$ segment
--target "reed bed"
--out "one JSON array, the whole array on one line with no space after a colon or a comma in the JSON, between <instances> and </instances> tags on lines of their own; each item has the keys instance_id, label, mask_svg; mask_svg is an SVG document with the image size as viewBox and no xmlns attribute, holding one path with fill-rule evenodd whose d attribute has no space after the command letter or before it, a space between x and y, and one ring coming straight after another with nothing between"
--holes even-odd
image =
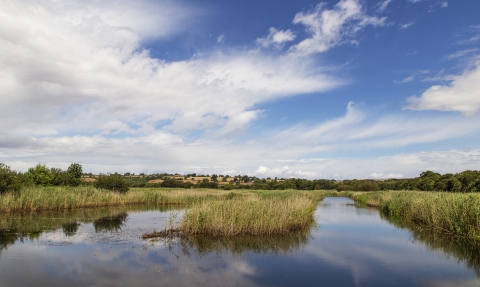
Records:
<instances>
[{"instance_id":1,"label":"reed bed","mask_svg":"<svg viewBox=\"0 0 480 287\"><path fill-rule=\"evenodd\" d=\"M280 198L284 199L297 196L304 196L316 200L320 200L327 196L328 192L318 192L287 190L270 191L258 190L240 190L230 191L214 189L175 189L153 188L133 188L128 192L123 194L105 190L97 189L91 186L67 187L47 187L37 186L24 188L19 193L9 193L0 195L0 213L21 212L27 212L45 210L53 210L72 209L90 207L117 206L123 206L133 204L143 204L166 205L178 204L189 205L213 200L229 201L227 200L257 198L263 199L274 198Z\"/></svg>"},{"instance_id":2,"label":"reed bed","mask_svg":"<svg viewBox=\"0 0 480 287\"><path fill-rule=\"evenodd\" d=\"M357 193L352 193L351 197L359 202L367 205L379 207L381 211L387 214L397 216L420 226L428 227L440 232L477 240L480 240L480 194L476 193L467 194L457 193L424 192L406 191L390 191L391 192Z\"/></svg>"},{"instance_id":3,"label":"reed bed","mask_svg":"<svg viewBox=\"0 0 480 287\"><path fill-rule=\"evenodd\" d=\"M271 235L288 233L293 230L297 230L311 227L314 222L313 214L316 206L316 202L304 196L293 196L295 197L281 198L272 197L267 199L255 199L224 201L214 201L206 202L193 206L187 210L180 224L178 230L184 234L194 235L198 234L222 237L230 237L240 235Z\"/></svg>"},{"instance_id":4,"label":"reed bed","mask_svg":"<svg viewBox=\"0 0 480 287\"><path fill-rule=\"evenodd\" d=\"M255 194L248 192L232 192L220 190L200 190L188 189L188 190L176 189L139 188L131 190L124 194L99 189L89 186L81 186L79 187L31 187L22 189L20 193L9 193L0 195L0 213L48 210L74 209L88 207L121 206L132 204L153 204L157 205L178 204L191 204L211 200L229 200L235 198L246 198Z\"/></svg>"}]
</instances>

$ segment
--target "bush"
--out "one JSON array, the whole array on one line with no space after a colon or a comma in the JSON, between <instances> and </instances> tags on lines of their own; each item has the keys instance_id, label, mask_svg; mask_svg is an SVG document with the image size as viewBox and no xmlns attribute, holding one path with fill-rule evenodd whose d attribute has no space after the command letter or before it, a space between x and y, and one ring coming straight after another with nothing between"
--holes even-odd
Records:
<instances>
[{"instance_id":1,"label":"bush","mask_svg":"<svg viewBox=\"0 0 480 287\"><path fill-rule=\"evenodd\" d=\"M128 182L119 174L115 173L116 174L103 175L102 173L94 183L94 186L97 188L109 190L114 191L121 193L125 193L129 190L130 186Z\"/></svg>"},{"instance_id":2,"label":"bush","mask_svg":"<svg viewBox=\"0 0 480 287\"><path fill-rule=\"evenodd\" d=\"M54 174L52 173L50 169L47 168L45 164L44 165L40 164L38 164L33 168L29 168L25 175L28 179L33 181L33 184L46 186L51 185L54 178Z\"/></svg>"},{"instance_id":3,"label":"bush","mask_svg":"<svg viewBox=\"0 0 480 287\"><path fill-rule=\"evenodd\" d=\"M21 186L19 175L18 176L17 172L11 170L9 166L5 165L4 163L0 163L0 194L10 191L19 191Z\"/></svg>"}]
</instances>

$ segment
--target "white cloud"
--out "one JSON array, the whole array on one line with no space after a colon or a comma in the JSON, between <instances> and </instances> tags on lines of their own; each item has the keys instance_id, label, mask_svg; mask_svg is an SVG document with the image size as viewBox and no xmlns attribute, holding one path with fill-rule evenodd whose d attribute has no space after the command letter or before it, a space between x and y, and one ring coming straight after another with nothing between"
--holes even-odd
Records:
<instances>
[{"instance_id":1,"label":"white cloud","mask_svg":"<svg viewBox=\"0 0 480 287\"><path fill-rule=\"evenodd\" d=\"M410 21L410 22L403 24L401 24L399 25L401 30L404 29L405 29L413 25L414 25L415 21Z\"/></svg>"},{"instance_id":2,"label":"white cloud","mask_svg":"<svg viewBox=\"0 0 480 287\"><path fill-rule=\"evenodd\" d=\"M224 43L225 41L225 37L223 34L217 37L217 43Z\"/></svg>"},{"instance_id":3,"label":"white cloud","mask_svg":"<svg viewBox=\"0 0 480 287\"><path fill-rule=\"evenodd\" d=\"M476 59L461 75L449 76L450 83L446 85L435 85L426 90L420 97L412 96L407 99L407 104L403 109L420 110L456 111L462 112L461 113L466 116L475 116L480 110L480 60Z\"/></svg>"},{"instance_id":4,"label":"white cloud","mask_svg":"<svg viewBox=\"0 0 480 287\"><path fill-rule=\"evenodd\" d=\"M253 140L236 142L232 140L209 139L187 140L183 137L164 131L157 131L148 135L117 138L98 135L90 136L35 137L0 135L0 162L5 162L14 168L23 171L39 162L44 162L51 166L65 168L72 162L80 162L86 171L97 172L113 171L126 172L159 172L243 174L256 175L264 177L349 178L364 178L374 174L403 174L408 177L417 175L424 169L435 169L447 172L453 172L469 168L474 169L480 162L480 151L440 151L436 153L421 153L386 157L366 158L332 158L331 154L337 154L396 148L435 142L472 135L480 133L480 123L473 118L456 115L437 117L420 117L407 114L401 114L372 118L372 115L350 103L344 116L314 125L296 125L286 129L263 132L261 136Z\"/></svg>"},{"instance_id":5,"label":"white cloud","mask_svg":"<svg viewBox=\"0 0 480 287\"><path fill-rule=\"evenodd\" d=\"M472 37L464 40L457 41L456 44L460 45L464 45L469 44L476 42L480 40L480 35L476 35Z\"/></svg>"},{"instance_id":6,"label":"white cloud","mask_svg":"<svg viewBox=\"0 0 480 287\"><path fill-rule=\"evenodd\" d=\"M122 0L112 6L95 1L78 2L74 1L58 3L52 1L36 2L25 1L4 3L0 4L0 53L2 61L0 91L2 102L0 117L2 124L0 132L19 135L47 135L113 133L129 133L144 134L163 129L176 133L182 133L193 130L216 130L222 135L245 129L262 112L253 108L259 103L277 98L306 93L324 91L340 85L341 81L322 73L316 64L309 59L293 60L286 57L270 57L259 52L235 51L228 54L221 53L174 62L169 62L152 58L149 52L141 49L141 42L150 37L163 37L179 30L189 28L188 19L193 13L189 7L143 1L132 1Z\"/></svg>"},{"instance_id":7,"label":"white cloud","mask_svg":"<svg viewBox=\"0 0 480 287\"><path fill-rule=\"evenodd\" d=\"M398 178L402 178L405 176L402 174L395 174L391 173L387 174L381 173L372 173L371 175L370 173L370 178L379 179L385 179Z\"/></svg>"},{"instance_id":8,"label":"white cloud","mask_svg":"<svg viewBox=\"0 0 480 287\"><path fill-rule=\"evenodd\" d=\"M473 49L467 49L455 52L455 53L450 54L446 56L444 57L449 60L459 58L473 54L479 53L480 49L476 48L471 48Z\"/></svg>"},{"instance_id":9,"label":"white cloud","mask_svg":"<svg viewBox=\"0 0 480 287\"><path fill-rule=\"evenodd\" d=\"M378 12L380 13L384 12L387 7L393 0L385 0L380 2L376 5L377 11Z\"/></svg>"},{"instance_id":10,"label":"white cloud","mask_svg":"<svg viewBox=\"0 0 480 287\"><path fill-rule=\"evenodd\" d=\"M281 48L285 42L293 41L296 37L296 35L290 30L278 30L272 27L269 30L269 34L267 37L263 38L257 38L256 41L257 44L263 47L267 47L271 45L275 45L277 48Z\"/></svg>"},{"instance_id":11,"label":"white cloud","mask_svg":"<svg viewBox=\"0 0 480 287\"><path fill-rule=\"evenodd\" d=\"M394 79L394 83L400 84L402 83L406 83L411 82L416 78L413 76L409 76L399 81L395 80Z\"/></svg>"},{"instance_id":12,"label":"white cloud","mask_svg":"<svg viewBox=\"0 0 480 287\"><path fill-rule=\"evenodd\" d=\"M304 56L316 53L324 52L335 46L345 43L359 31L368 25L377 26L381 26L385 25L385 19L367 15L359 1L353 0L341 0L335 5L333 9L325 9L325 3L318 4L314 9L307 12L303 12L297 13L293 21L294 24L303 24L312 37L306 39L295 45L291 46L289 50L293 55L300 56Z\"/></svg>"}]
</instances>

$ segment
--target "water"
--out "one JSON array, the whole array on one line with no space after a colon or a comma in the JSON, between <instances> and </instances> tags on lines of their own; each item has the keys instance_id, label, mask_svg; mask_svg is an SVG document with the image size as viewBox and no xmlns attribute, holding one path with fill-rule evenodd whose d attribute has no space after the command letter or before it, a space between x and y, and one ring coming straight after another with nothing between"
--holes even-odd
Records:
<instances>
[{"instance_id":1,"label":"water","mask_svg":"<svg viewBox=\"0 0 480 287\"><path fill-rule=\"evenodd\" d=\"M279 237L261 238L239 237L232 240L204 238L147 241L140 238L143 233L162 229L169 224L170 215L175 214L177 222L182 215L182 209L175 208L167 209L145 206L134 206L123 208L92 209L24 215L2 215L0 222L0 286L244 286L480 286L480 249L466 241L442 236L426 231L419 231L400 224L396 219L383 217L377 210L356 207L349 198L326 198L319 206L315 214L318 225L315 229Z\"/></svg>"}]
</instances>

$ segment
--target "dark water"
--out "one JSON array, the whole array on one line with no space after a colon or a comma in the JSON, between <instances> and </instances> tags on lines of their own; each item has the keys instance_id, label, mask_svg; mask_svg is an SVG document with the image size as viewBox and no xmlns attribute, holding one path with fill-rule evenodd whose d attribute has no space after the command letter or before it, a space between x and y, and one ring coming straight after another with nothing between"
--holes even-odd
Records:
<instances>
[{"instance_id":1,"label":"dark water","mask_svg":"<svg viewBox=\"0 0 480 287\"><path fill-rule=\"evenodd\" d=\"M0 220L0 286L277 286L480 286L480 248L464 241L410 228L401 224L393 218L385 218L375 210L355 207L349 198L326 198L319 206L315 214L318 225L316 229L280 237L260 238L239 237L232 240L217 240L209 238L196 238L151 242L139 238L143 233L164 228L173 213L178 221L182 214L182 210L153 208L146 206L122 208L94 209L24 215L1 215Z\"/></svg>"}]
</instances>

